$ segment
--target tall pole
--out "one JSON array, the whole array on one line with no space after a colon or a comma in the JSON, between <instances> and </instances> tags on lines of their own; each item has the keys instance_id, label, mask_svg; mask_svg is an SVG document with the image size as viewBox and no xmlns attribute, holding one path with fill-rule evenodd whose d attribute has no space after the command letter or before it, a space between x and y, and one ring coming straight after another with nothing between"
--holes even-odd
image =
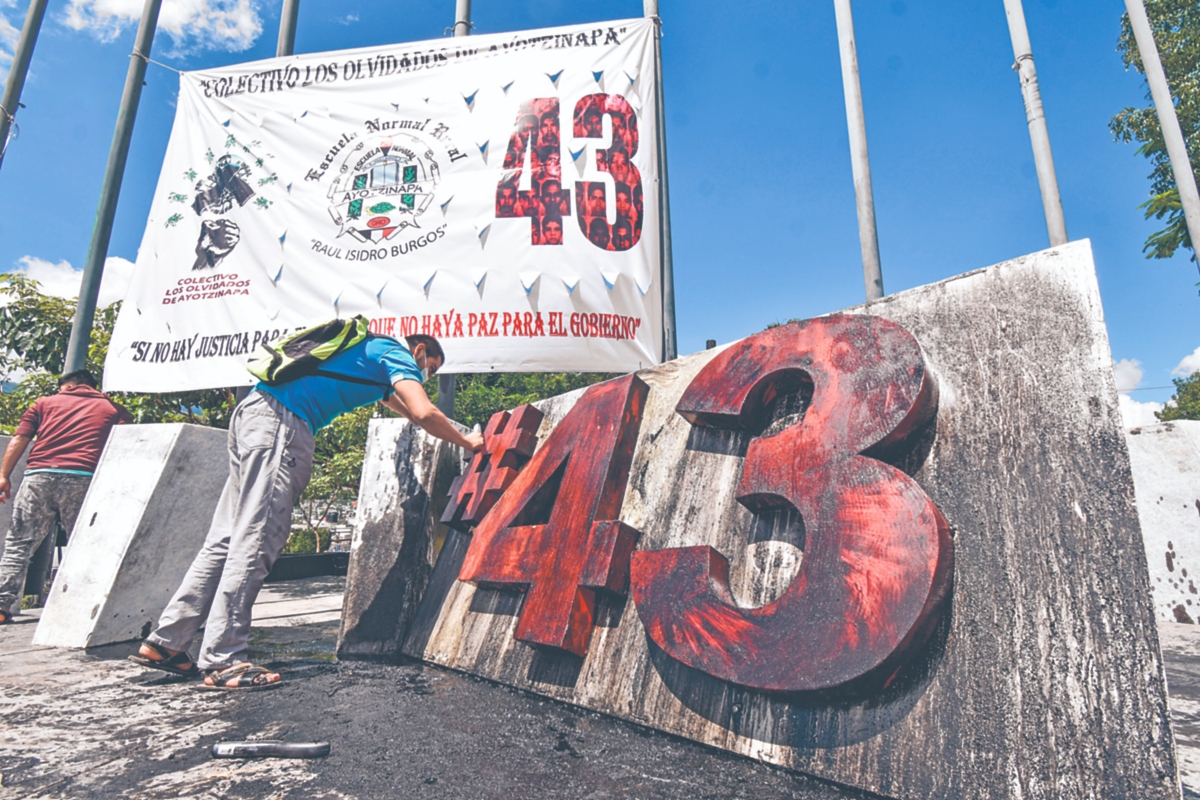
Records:
<instances>
[{"instance_id":1,"label":"tall pole","mask_svg":"<svg viewBox=\"0 0 1200 800\"><path fill-rule=\"evenodd\" d=\"M452 374L438 375L438 408L447 416L453 418L455 407L456 385L456 376ZM457 37L470 35L471 25L471 0L456 0L455 21L452 34Z\"/></svg>"},{"instance_id":2,"label":"tall pole","mask_svg":"<svg viewBox=\"0 0 1200 800\"><path fill-rule=\"evenodd\" d=\"M294 49L299 0L284 0L281 15L280 26L277 44L276 56L280 57L293 55Z\"/></svg>"},{"instance_id":3,"label":"tall pole","mask_svg":"<svg viewBox=\"0 0 1200 800\"><path fill-rule=\"evenodd\" d=\"M1040 95L1032 51L1021 0L1004 0L1006 14L1015 56L1014 70L1018 72L1033 149L1036 169L1051 247L1065 244L1068 240L1066 228L1042 101Z\"/></svg>"},{"instance_id":4,"label":"tall pole","mask_svg":"<svg viewBox=\"0 0 1200 800\"><path fill-rule=\"evenodd\" d=\"M80 294L63 369L64 373L82 369L86 361L97 298L112 231L112 227L135 120L162 0L146 0L137 32L134 52L132 53L104 178L90 246L84 269Z\"/></svg>"},{"instance_id":5,"label":"tall pole","mask_svg":"<svg viewBox=\"0 0 1200 800\"><path fill-rule=\"evenodd\" d=\"M1160 123L1166 147L1178 189L1188 231L1195 253L1200 253L1200 196L1184 138L1176 113L1170 89L1142 0L1126 0L1125 4ZM1200 254L1196 259L1200 264Z\"/></svg>"},{"instance_id":6,"label":"tall pole","mask_svg":"<svg viewBox=\"0 0 1200 800\"><path fill-rule=\"evenodd\" d=\"M857 211L865 290L868 301L881 298L884 294L864 116L852 14L850 0L834 0L839 41L841 64Z\"/></svg>"},{"instance_id":7,"label":"tall pole","mask_svg":"<svg viewBox=\"0 0 1200 800\"><path fill-rule=\"evenodd\" d=\"M672 246L665 122L663 78L661 47L662 31L658 0L644 0L644 16L655 21L656 133L656 144L659 173L658 197L660 212L660 251L663 324L663 336L662 349L664 362L678 357Z\"/></svg>"},{"instance_id":8,"label":"tall pole","mask_svg":"<svg viewBox=\"0 0 1200 800\"><path fill-rule=\"evenodd\" d=\"M453 34L455 37L464 36L469 36L471 28L471 0L456 0L456 14Z\"/></svg>"},{"instance_id":9,"label":"tall pole","mask_svg":"<svg viewBox=\"0 0 1200 800\"><path fill-rule=\"evenodd\" d=\"M6 151L12 124L19 108L20 99L27 73L46 8L46 0L31 0L23 27L16 45L10 70L0 102L0 165Z\"/></svg>"}]
</instances>

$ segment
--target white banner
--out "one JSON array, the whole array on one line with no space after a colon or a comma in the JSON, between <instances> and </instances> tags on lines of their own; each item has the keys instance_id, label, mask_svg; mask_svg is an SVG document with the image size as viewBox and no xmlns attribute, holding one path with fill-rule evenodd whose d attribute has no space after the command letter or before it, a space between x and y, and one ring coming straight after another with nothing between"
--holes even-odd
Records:
<instances>
[{"instance_id":1,"label":"white banner","mask_svg":"<svg viewBox=\"0 0 1200 800\"><path fill-rule=\"evenodd\" d=\"M662 344L654 28L650 20L634 20L280 58L182 75L176 117L131 286L113 334L105 370L104 389L161 392L248 384L245 362L259 345L285 331L360 313L372 318L373 331L396 336L427 332L443 341L447 372L530 371L628 371L660 362Z\"/></svg>"}]
</instances>

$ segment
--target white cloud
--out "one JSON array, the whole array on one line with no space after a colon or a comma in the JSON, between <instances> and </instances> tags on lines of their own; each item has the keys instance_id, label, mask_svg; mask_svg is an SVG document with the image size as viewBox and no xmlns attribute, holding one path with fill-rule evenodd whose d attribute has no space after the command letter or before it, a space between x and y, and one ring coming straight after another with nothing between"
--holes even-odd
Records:
<instances>
[{"instance_id":1,"label":"white cloud","mask_svg":"<svg viewBox=\"0 0 1200 800\"><path fill-rule=\"evenodd\" d=\"M157 29L169 35L173 43L172 56L207 49L216 49L236 52L248 49L262 32L262 24L253 0L163 0ZM63 23L76 30L87 30L102 41L112 41L126 28L139 22L143 4L142 0L70 0L63 18Z\"/></svg>"},{"instance_id":2,"label":"white cloud","mask_svg":"<svg viewBox=\"0 0 1200 800\"><path fill-rule=\"evenodd\" d=\"M1143 372L1139 361L1130 359L1123 359L1119 361L1114 361L1113 368L1117 392L1129 392L1138 386L1143 376Z\"/></svg>"},{"instance_id":3,"label":"white cloud","mask_svg":"<svg viewBox=\"0 0 1200 800\"><path fill-rule=\"evenodd\" d=\"M19 36L19 29L8 19L9 9L15 8L15 0L0 0L0 81L5 80L11 67L15 46Z\"/></svg>"},{"instance_id":4,"label":"white cloud","mask_svg":"<svg viewBox=\"0 0 1200 800\"><path fill-rule=\"evenodd\" d=\"M1153 413L1162 410L1164 404L1152 401L1138 401L1131 398L1127 393L1137 388L1144 374L1139 361L1134 359L1124 359L1113 362L1113 370L1119 397L1119 408L1123 424L1126 429L1155 424L1158 420Z\"/></svg>"},{"instance_id":5,"label":"white cloud","mask_svg":"<svg viewBox=\"0 0 1200 800\"><path fill-rule=\"evenodd\" d=\"M39 282L44 293L70 299L77 298L82 282L82 270L78 270L65 260L55 263L27 255L18 260L18 268L12 272L25 275ZM122 299L128 289L134 268L134 263L119 257L110 257L106 260L97 305L101 308Z\"/></svg>"},{"instance_id":6,"label":"white cloud","mask_svg":"<svg viewBox=\"0 0 1200 800\"><path fill-rule=\"evenodd\" d=\"M1119 408L1122 418L1123 424L1126 429L1156 424L1160 421L1154 416L1154 412L1163 410L1163 404L1152 401L1143 402L1134 400L1126 394L1119 394Z\"/></svg>"},{"instance_id":7,"label":"white cloud","mask_svg":"<svg viewBox=\"0 0 1200 800\"><path fill-rule=\"evenodd\" d=\"M1190 354L1184 357L1174 369L1171 374L1183 376L1189 376L1200 369L1200 346Z\"/></svg>"}]
</instances>

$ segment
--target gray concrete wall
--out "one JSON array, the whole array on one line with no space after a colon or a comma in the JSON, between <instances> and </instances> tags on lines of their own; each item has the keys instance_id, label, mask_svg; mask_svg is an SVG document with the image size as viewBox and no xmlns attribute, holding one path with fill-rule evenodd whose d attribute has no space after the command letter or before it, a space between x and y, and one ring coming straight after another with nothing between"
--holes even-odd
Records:
<instances>
[{"instance_id":1,"label":"gray concrete wall","mask_svg":"<svg viewBox=\"0 0 1200 800\"><path fill-rule=\"evenodd\" d=\"M450 481L461 472L462 450L433 437L404 419L383 418L370 421L354 527L337 651L340 658L391 658L397 655L410 626L448 530L437 522L446 504Z\"/></svg>"},{"instance_id":2,"label":"gray concrete wall","mask_svg":"<svg viewBox=\"0 0 1200 800\"><path fill-rule=\"evenodd\" d=\"M1200 616L1200 421L1176 421L1130 429L1126 434L1147 558L1156 617L1164 621L1194 623Z\"/></svg>"},{"instance_id":3,"label":"gray concrete wall","mask_svg":"<svg viewBox=\"0 0 1200 800\"><path fill-rule=\"evenodd\" d=\"M186 424L156 424L115 427L101 458L34 637L35 645L83 648L144 637L176 589L204 539L228 472L227 431Z\"/></svg>"},{"instance_id":4,"label":"gray concrete wall","mask_svg":"<svg viewBox=\"0 0 1200 800\"><path fill-rule=\"evenodd\" d=\"M1179 798L1176 766L1144 549L1090 245L1076 242L851 309L892 319L907 327L920 343L940 389L940 408L927 459L907 467L948 519L955 537L955 577L950 612L919 659L881 694L856 702L802 701L745 690L688 669L651 648L631 600L606 607L585 659L566 658L513 640L519 593L479 589L456 579L470 537L451 533L442 550L404 651L411 655L884 796L914 800L974 798ZM760 602L783 582L748 544L752 515L733 500L741 457L688 447L690 427L673 409L691 379L718 351L708 351L638 373L651 386L620 519L642 532L638 549L709 545L731 558L731 582L745 604ZM542 440L561 415L549 413L540 433Z\"/></svg>"}]
</instances>

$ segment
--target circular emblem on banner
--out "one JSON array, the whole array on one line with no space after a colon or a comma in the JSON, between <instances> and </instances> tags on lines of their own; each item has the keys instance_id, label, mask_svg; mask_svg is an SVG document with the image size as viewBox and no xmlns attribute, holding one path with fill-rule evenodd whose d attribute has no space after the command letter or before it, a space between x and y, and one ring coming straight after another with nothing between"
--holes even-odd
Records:
<instances>
[{"instance_id":1,"label":"circular emblem on banner","mask_svg":"<svg viewBox=\"0 0 1200 800\"><path fill-rule=\"evenodd\" d=\"M364 243L378 243L389 239L408 226L420 228L419 220L431 204L440 176L439 167L432 148L418 133L407 130L386 130L405 125L405 120L370 124L366 136L360 135L354 147L347 147L328 192L330 216L339 227L338 236L349 235Z\"/></svg>"}]
</instances>

